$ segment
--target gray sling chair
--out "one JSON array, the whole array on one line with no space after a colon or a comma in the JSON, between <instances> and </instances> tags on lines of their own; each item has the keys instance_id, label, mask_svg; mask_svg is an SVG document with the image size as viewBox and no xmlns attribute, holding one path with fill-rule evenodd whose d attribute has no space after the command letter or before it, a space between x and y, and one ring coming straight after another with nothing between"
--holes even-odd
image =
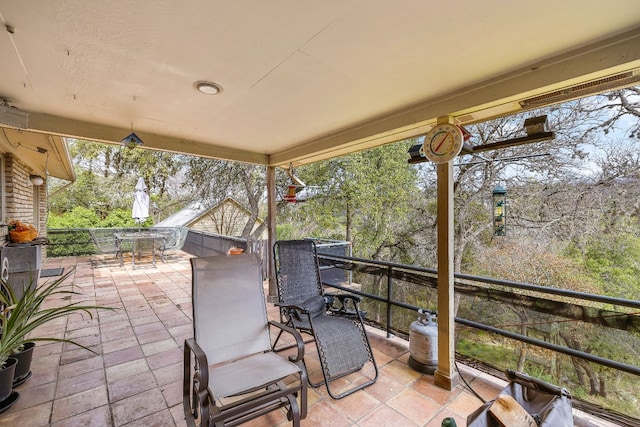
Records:
<instances>
[{"instance_id":1,"label":"gray sling chair","mask_svg":"<svg viewBox=\"0 0 640 427\"><path fill-rule=\"evenodd\" d=\"M279 408L286 408L288 418L297 427L307 414L307 376L302 360L304 353L304 343L298 331L276 322L268 321L259 260L255 254L192 258L192 290L194 338L185 340L184 356L183 404L187 426L194 427L198 418L200 426L236 426ZM272 351L270 325L293 334L296 341L297 354L289 356L288 360ZM301 400L298 407L297 396Z\"/></svg>"},{"instance_id":2,"label":"gray sling chair","mask_svg":"<svg viewBox=\"0 0 640 427\"><path fill-rule=\"evenodd\" d=\"M315 341L324 381L316 383L310 382L311 386L318 387L325 383L329 395L335 399L339 399L374 383L377 379L378 371L358 306L360 298L354 295L325 295L322 287L315 243L310 240L277 241L274 247L274 253L279 303L282 322L312 336ZM365 376L365 380L360 379L340 394L330 386L333 381L358 371L370 362L374 373Z\"/></svg>"}]
</instances>

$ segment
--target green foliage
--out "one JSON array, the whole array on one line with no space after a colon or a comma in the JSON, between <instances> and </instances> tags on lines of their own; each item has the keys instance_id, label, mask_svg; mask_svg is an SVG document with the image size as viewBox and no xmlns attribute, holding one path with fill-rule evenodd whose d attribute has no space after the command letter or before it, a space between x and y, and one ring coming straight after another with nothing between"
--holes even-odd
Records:
<instances>
[{"instance_id":1,"label":"green foliage","mask_svg":"<svg viewBox=\"0 0 640 427\"><path fill-rule=\"evenodd\" d=\"M184 194L194 194L190 188L183 189L179 182L185 179L181 169L186 163L187 156L153 150L137 149L132 150L120 146L80 140L70 140L69 149L72 156L77 180L70 185L52 179L49 198L49 212L58 215L72 211L75 207L84 207L95 212L102 222L115 210L131 210L137 178L142 177L148 187L152 205L152 215L164 212L173 213L175 206L184 204L180 201ZM109 224L118 222L110 219Z\"/></svg>"},{"instance_id":2,"label":"green foliage","mask_svg":"<svg viewBox=\"0 0 640 427\"><path fill-rule=\"evenodd\" d=\"M153 225L153 219L150 217L140 224L137 223L135 219L131 216L132 214L131 209L115 209L108 214L102 222L101 220L99 227L110 228L135 227L139 225L142 227L149 227Z\"/></svg>"},{"instance_id":3,"label":"green foliage","mask_svg":"<svg viewBox=\"0 0 640 427\"><path fill-rule=\"evenodd\" d=\"M153 225L153 219L149 218L140 225L132 218L130 209L116 209L112 211L101 221L95 212L83 207L78 206L67 212L60 214L52 214L48 216L47 228L52 230L48 236L50 243L47 254L51 257L92 254L96 253L95 245L88 231L78 229L101 228L124 228L149 227ZM56 230L58 229L73 229L69 231Z\"/></svg>"},{"instance_id":4,"label":"green foliage","mask_svg":"<svg viewBox=\"0 0 640 427\"><path fill-rule=\"evenodd\" d=\"M461 354L476 360L482 361L488 365L503 370L515 368L515 362L514 351L503 344L497 345L487 340L485 334L474 332L475 337L459 338L456 343L456 351ZM481 337L485 337L483 340Z\"/></svg>"},{"instance_id":5,"label":"green foliage","mask_svg":"<svg viewBox=\"0 0 640 427\"><path fill-rule=\"evenodd\" d=\"M48 234L49 244L47 248L47 257L62 257L76 255L90 255L96 253L97 249L88 231L80 229L60 229L48 228Z\"/></svg>"},{"instance_id":6,"label":"green foliage","mask_svg":"<svg viewBox=\"0 0 640 427\"><path fill-rule=\"evenodd\" d=\"M95 211L82 206L76 206L72 210L59 214L49 213L47 227L50 228L94 228L100 226L100 219Z\"/></svg>"},{"instance_id":7,"label":"green foliage","mask_svg":"<svg viewBox=\"0 0 640 427\"><path fill-rule=\"evenodd\" d=\"M588 240L584 245L584 249L580 250L574 245L569 246L565 254L583 265L589 277L597 282L602 294L635 300L640 300L640 250L640 236L630 232L622 234L604 234Z\"/></svg>"},{"instance_id":8,"label":"green foliage","mask_svg":"<svg viewBox=\"0 0 640 427\"><path fill-rule=\"evenodd\" d=\"M276 226L276 240L291 240L297 238L294 228L294 225L290 224L280 224Z\"/></svg>"},{"instance_id":9,"label":"green foliage","mask_svg":"<svg viewBox=\"0 0 640 427\"><path fill-rule=\"evenodd\" d=\"M300 168L298 172L302 180L312 185L318 185L322 189L321 195L299 206L292 207L298 211L297 219L304 223L303 227L310 235L352 241L354 246L354 255L382 259L390 248L397 244L399 229L406 227L411 211L411 201L418 192L415 169L407 163L406 152L411 142L403 142L388 145L317 163Z\"/></svg>"},{"instance_id":10,"label":"green foliage","mask_svg":"<svg viewBox=\"0 0 640 427\"><path fill-rule=\"evenodd\" d=\"M483 249L478 256L478 262L473 274L526 283L531 283L544 286L596 293L598 289L582 266L573 260L556 253L549 247L535 240L521 239L519 241L501 240L489 247Z\"/></svg>"}]
</instances>

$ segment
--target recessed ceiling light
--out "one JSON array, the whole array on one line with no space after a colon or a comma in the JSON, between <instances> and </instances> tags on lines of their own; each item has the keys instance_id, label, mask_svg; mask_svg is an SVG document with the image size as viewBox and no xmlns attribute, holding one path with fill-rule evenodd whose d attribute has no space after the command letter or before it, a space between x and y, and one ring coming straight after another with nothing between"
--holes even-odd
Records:
<instances>
[{"instance_id":1,"label":"recessed ceiling light","mask_svg":"<svg viewBox=\"0 0 640 427\"><path fill-rule=\"evenodd\" d=\"M198 81L194 83L194 87L199 91L202 93L210 95L214 95L219 93L222 92L222 88L218 85L212 82L206 81Z\"/></svg>"}]
</instances>

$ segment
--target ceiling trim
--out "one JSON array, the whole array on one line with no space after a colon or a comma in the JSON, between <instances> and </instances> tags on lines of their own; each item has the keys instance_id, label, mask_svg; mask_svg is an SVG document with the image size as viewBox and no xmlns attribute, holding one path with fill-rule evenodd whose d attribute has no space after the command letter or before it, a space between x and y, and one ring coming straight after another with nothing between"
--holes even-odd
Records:
<instances>
[{"instance_id":1,"label":"ceiling trim","mask_svg":"<svg viewBox=\"0 0 640 427\"><path fill-rule=\"evenodd\" d=\"M62 137L91 140L106 143L117 144L125 137L131 133L131 129L101 125L93 123L44 114L36 113L29 113L29 130L33 132L50 134ZM239 150L181 138L177 138L138 131L134 132L144 143L142 148L153 149L191 155L265 165L269 162L267 154Z\"/></svg>"},{"instance_id":2,"label":"ceiling trim","mask_svg":"<svg viewBox=\"0 0 640 427\"><path fill-rule=\"evenodd\" d=\"M301 165L319 160L424 134L435 122L437 117L449 115L459 117L485 111L487 114L476 114L484 120L515 113L523 109L517 101L523 99L624 72L640 67L640 27L623 34L541 61L438 98L432 99L344 130L345 131L314 140L290 149L271 155L271 166Z\"/></svg>"}]
</instances>

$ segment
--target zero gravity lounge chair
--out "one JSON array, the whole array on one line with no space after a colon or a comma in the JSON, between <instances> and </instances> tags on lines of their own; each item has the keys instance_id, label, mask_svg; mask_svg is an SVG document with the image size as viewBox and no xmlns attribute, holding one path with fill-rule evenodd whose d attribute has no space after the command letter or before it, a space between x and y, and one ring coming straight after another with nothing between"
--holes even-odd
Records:
<instances>
[{"instance_id":1,"label":"zero gravity lounge chair","mask_svg":"<svg viewBox=\"0 0 640 427\"><path fill-rule=\"evenodd\" d=\"M260 261L255 254L192 258L192 290L194 338L185 340L184 356L183 404L187 425L206 427L235 426L280 408L285 408L288 418L293 421L293 426L299 426L307 411L307 378L302 359L304 355L304 344L298 332L276 322L268 321L261 275ZM271 325L294 335L297 346L297 357L290 356L288 360L273 352L269 330ZM297 396L301 402L298 407Z\"/></svg>"},{"instance_id":2,"label":"zero gravity lounge chair","mask_svg":"<svg viewBox=\"0 0 640 427\"><path fill-rule=\"evenodd\" d=\"M304 333L312 335L315 341L324 381L317 383L309 382L314 388L325 384L329 395L337 400L374 383L378 375L378 371L358 306L359 296L343 294L330 296L324 294L321 281L315 243L310 240L277 241L274 247L274 253L279 303L282 322ZM361 370L366 364L368 369L361 371L364 378L359 378L345 390L337 390L330 385L333 381Z\"/></svg>"}]
</instances>

